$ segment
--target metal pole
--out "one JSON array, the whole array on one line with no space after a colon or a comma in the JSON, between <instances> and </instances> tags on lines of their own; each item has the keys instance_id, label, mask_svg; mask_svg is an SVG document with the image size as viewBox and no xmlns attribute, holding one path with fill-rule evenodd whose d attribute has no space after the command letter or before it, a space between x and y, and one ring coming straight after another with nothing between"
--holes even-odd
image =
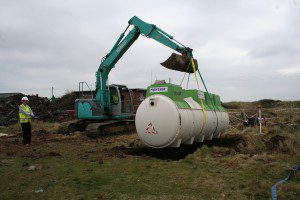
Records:
<instances>
[{"instance_id":1,"label":"metal pole","mask_svg":"<svg viewBox=\"0 0 300 200\"><path fill-rule=\"evenodd\" d=\"M79 86L78 91L78 98L80 98L80 83L79 81L79 85L78 88Z\"/></svg>"},{"instance_id":2,"label":"metal pole","mask_svg":"<svg viewBox=\"0 0 300 200\"><path fill-rule=\"evenodd\" d=\"M258 107L258 113L259 127L259 133L262 134L262 112L261 108L262 108L260 104Z\"/></svg>"}]
</instances>

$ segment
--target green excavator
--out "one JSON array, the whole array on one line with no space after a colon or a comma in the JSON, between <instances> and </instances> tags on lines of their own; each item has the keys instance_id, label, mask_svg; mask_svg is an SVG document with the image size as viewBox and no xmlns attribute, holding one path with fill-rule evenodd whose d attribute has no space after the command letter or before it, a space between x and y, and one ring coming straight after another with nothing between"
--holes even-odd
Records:
<instances>
[{"instance_id":1,"label":"green excavator","mask_svg":"<svg viewBox=\"0 0 300 200\"><path fill-rule=\"evenodd\" d=\"M75 100L75 114L78 119L62 123L60 127L60 132L65 133L76 131L85 131L89 134L108 134L118 132L123 132L130 131L135 129L134 122L134 112L130 109L124 109L124 97L123 93L125 92L130 94L130 90L125 85L108 85L108 79L110 71L113 69L118 61L138 38L141 35L154 40L178 52L179 54L174 53L164 62L160 64L169 69L175 70L188 73L193 73L193 69L191 66L191 58L193 60L192 49L175 40L173 36L167 33L153 24L149 24L135 16L128 21L128 25L125 30L120 36L108 54L104 56L96 73L96 89L93 93L91 90L91 98L85 98L83 96ZM79 82L79 89L82 93L84 82ZM132 105L132 98L130 98L126 105ZM130 26L134 27L126 34L126 33ZM197 68L197 62L195 59L196 66Z\"/></svg>"}]
</instances>

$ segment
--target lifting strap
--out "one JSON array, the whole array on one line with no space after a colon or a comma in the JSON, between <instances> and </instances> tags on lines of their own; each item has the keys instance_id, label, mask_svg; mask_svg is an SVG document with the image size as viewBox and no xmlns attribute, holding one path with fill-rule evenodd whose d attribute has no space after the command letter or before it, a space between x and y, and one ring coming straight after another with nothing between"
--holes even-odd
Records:
<instances>
[{"instance_id":1,"label":"lifting strap","mask_svg":"<svg viewBox=\"0 0 300 200\"><path fill-rule=\"evenodd\" d=\"M181 86L185 78L187 72L186 71L181 81L180 86Z\"/></svg>"},{"instance_id":2,"label":"lifting strap","mask_svg":"<svg viewBox=\"0 0 300 200\"><path fill-rule=\"evenodd\" d=\"M188 65L188 67L181 81L180 86L181 86L184 80L187 73L189 69L190 65ZM190 76L190 73L189 74Z\"/></svg>"},{"instance_id":3,"label":"lifting strap","mask_svg":"<svg viewBox=\"0 0 300 200\"><path fill-rule=\"evenodd\" d=\"M202 126L200 134L201 133L202 133L204 128L206 124L206 112L204 104L202 99L200 96L199 100L200 99L203 115ZM194 60L195 59L191 58L192 68L193 66L194 73L196 80L197 86L200 93L200 89L197 75L196 71L195 62L194 64ZM203 80L202 77L201 79Z\"/></svg>"}]
</instances>

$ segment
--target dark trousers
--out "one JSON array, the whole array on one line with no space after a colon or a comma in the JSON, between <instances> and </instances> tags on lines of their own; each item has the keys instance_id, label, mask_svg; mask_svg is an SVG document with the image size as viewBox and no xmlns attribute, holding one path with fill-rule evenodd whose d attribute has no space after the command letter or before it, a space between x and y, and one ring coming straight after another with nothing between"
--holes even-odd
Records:
<instances>
[{"instance_id":1,"label":"dark trousers","mask_svg":"<svg viewBox=\"0 0 300 200\"><path fill-rule=\"evenodd\" d=\"M30 144L31 142L31 124L29 123L21 123L22 130L23 136L23 144Z\"/></svg>"}]
</instances>

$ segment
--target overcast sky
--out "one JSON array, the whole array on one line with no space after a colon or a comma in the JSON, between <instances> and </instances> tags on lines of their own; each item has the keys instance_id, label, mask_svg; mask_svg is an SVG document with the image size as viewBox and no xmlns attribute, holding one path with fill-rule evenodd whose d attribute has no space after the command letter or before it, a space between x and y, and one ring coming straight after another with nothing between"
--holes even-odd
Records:
<instances>
[{"instance_id":1,"label":"overcast sky","mask_svg":"<svg viewBox=\"0 0 300 200\"><path fill-rule=\"evenodd\" d=\"M95 75L101 60L109 51L127 25L129 19L135 15L148 23L152 23L174 36L178 40L194 50L194 55L198 60L200 69L205 79L209 91L220 95L223 101L239 100L244 101L252 101L265 98L288 100L300 100L300 1L294 0L282 0L264 1L260 0L238 1L195 1L162 1L122 0L118 1L84 0L80 1L70 0L42 0L30 1L0 0L0 92L22 92L28 94L39 94L43 96L51 96L51 87L53 86L55 95L60 96L67 90L77 90L79 81L86 81L95 87ZM168 58L174 51L150 39L140 36L137 40L116 65L110 74L109 83L124 84L131 88L146 88L151 82L151 70L154 79L170 79L172 83L179 84L184 73L169 70L162 67L160 63ZM195 78L191 76L188 88L196 88Z\"/></svg>"}]
</instances>

